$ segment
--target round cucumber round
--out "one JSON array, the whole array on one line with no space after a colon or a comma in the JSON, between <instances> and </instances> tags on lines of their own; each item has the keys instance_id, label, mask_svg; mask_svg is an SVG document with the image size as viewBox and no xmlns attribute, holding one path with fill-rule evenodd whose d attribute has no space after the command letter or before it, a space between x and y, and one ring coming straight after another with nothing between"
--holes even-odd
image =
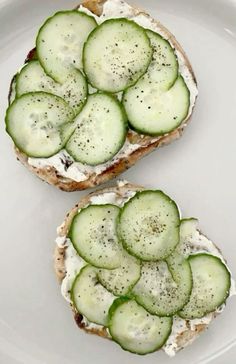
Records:
<instances>
[{"instance_id":1,"label":"round cucumber round","mask_svg":"<svg viewBox=\"0 0 236 364\"><path fill-rule=\"evenodd\" d=\"M94 18L82 12L75 10L71 11L62 11L58 12L46 21L40 29L36 40L37 54L40 62L46 73L56 81L63 84L73 69L83 69L82 58L83 46L89 34L97 25L97 24Z\"/></svg>"},{"instance_id":2,"label":"round cucumber round","mask_svg":"<svg viewBox=\"0 0 236 364\"><path fill-rule=\"evenodd\" d=\"M142 268L141 278L133 289L133 293L137 302L145 308L149 313L160 316L172 316L184 307L189 300L192 288L192 275L190 266L188 261L173 253L167 260L167 262L163 261L153 262L147 262L143 263Z\"/></svg>"},{"instance_id":3,"label":"round cucumber round","mask_svg":"<svg viewBox=\"0 0 236 364\"><path fill-rule=\"evenodd\" d=\"M77 127L75 131L67 143L66 148L68 152L76 161L93 166L104 163L112 159L117 154L124 144L127 133L127 121L126 116L120 103L113 96L103 93L97 93L89 96L86 104L75 120Z\"/></svg>"},{"instance_id":4,"label":"round cucumber round","mask_svg":"<svg viewBox=\"0 0 236 364\"><path fill-rule=\"evenodd\" d=\"M119 243L116 233L116 226L120 208L113 205L91 205L86 208L82 209L74 218L71 226L69 235L74 247L80 256L86 261L92 265L99 268L112 269L118 268L121 264L122 258L122 247Z\"/></svg>"},{"instance_id":5,"label":"round cucumber round","mask_svg":"<svg viewBox=\"0 0 236 364\"><path fill-rule=\"evenodd\" d=\"M191 267L193 278L193 289L189 301L183 309L179 312L179 316L186 319L191 319L200 318L206 315L206 314L214 311L223 304L229 295L231 283L231 275L227 268L220 258L207 254L202 253L190 256L188 259Z\"/></svg>"},{"instance_id":6,"label":"round cucumber round","mask_svg":"<svg viewBox=\"0 0 236 364\"><path fill-rule=\"evenodd\" d=\"M176 55L174 50L171 46L169 42L160 35L150 30L145 30L151 42L151 45L154 51L152 61L150 64L146 73L143 77L147 80L152 82L158 89L163 90L167 90L172 87L176 80L178 76L178 63Z\"/></svg>"},{"instance_id":7,"label":"round cucumber round","mask_svg":"<svg viewBox=\"0 0 236 364\"><path fill-rule=\"evenodd\" d=\"M180 241L176 249L176 252L186 258L187 258L191 255L192 255L200 249L201 250L202 250L200 245L205 246L206 240L209 240L206 237L198 232L198 220L194 218L190 218L186 219L182 219L181 221L180 228Z\"/></svg>"},{"instance_id":8,"label":"round cucumber round","mask_svg":"<svg viewBox=\"0 0 236 364\"><path fill-rule=\"evenodd\" d=\"M130 300L126 298L120 298L115 300L109 311L109 331L114 341L116 341L123 349L137 354L144 355L155 351L161 348L167 340L172 330L172 318L168 317L160 317L151 315L141 306L137 304L134 300Z\"/></svg>"},{"instance_id":9,"label":"round cucumber round","mask_svg":"<svg viewBox=\"0 0 236 364\"><path fill-rule=\"evenodd\" d=\"M55 154L63 148L70 134L68 132L71 128L73 124L74 113L72 109L62 98L48 93L39 92L25 94L17 99L11 104L6 113L6 130L13 140L16 146L24 153L31 157L49 157Z\"/></svg>"},{"instance_id":10,"label":"round cucumber round","mask_svg":"<svg viewBox=\"0 0 236 364\"><path fill-rule=\"evenodd\" d=\"M93 267L88 265L83 268L75 279L73 285L72 284L71 297L72 301L78 312L85 316L88 320L94 323L101 325L108 326L108 315L109 309L113 302L115 298L112 294L105 289L98 281L97 276L97 270Z\"/></svg>"},{"instance_id":11,"label":"round cucumber round","mask_svg":"<svg viewBox=\"0 0 236 364\"><path fill-rule=\"evenodd\" d=\"M119 268L111 270L100 269L98 272L98 276L99 280L104 287L115 295L118 296L122 296L127 295L140 278L141 274L141 262L134 257L130 255L125 251L123 251L121 261L121 265Z\"/></svg>"},{"instance_id":12,"label":"round cucumber round","mask_svg":"<svg viewBox=\"0 0 236 364\"><path fill-rule=\"evenodd\" d=\"M64 83L60 84L56 82L50 77L46 74L44 70L41 66L38 60L34 60L25 65L17 77L17 82L16 86L17 98L26 93L41 91L51 93L61 97L72 107L76 114L78 114L86 100L87 95L88 91L88 87L85 78L79 70L73 70L67 77Z\"/></svg>"},{"instance_id":13,"label":"round cucumber round","mask_svg":"<svg viewBox=\"0 0 236 364\"><path fill-rule=\"evenodd\" d=\"M167 195L160 191L144 191L138 193L125 204L120 214L118 229L118 233L125 249L131 254L145 261L154 261L167 258L175 248L179 241L179 230L180 218L178 208L174 201L170 199Z\"/></svg>"},{"instance_id":14,"label":"round cucumber round","mask_svg":"<svg viewBox=\"0 0 236 364\"><path fill-rule=\"evenodd\" d=\"M83 54L84 70L92 86L98 89L112 93L119 92L136 83L139 78L145 73L151 61L153 52L149 39L144 29L134 22L124 18L118 19L108 19L91 32L85 45Z\"/></svg>"},{"instance_id":15,"label":"round cucumber round","mask_svg":"<svg viewBox=\"0 0 236 364\"><path fill-rule=\"evenodd\" d=\"M162 135L170 132L178 127L188 115L190 103L190 93L182 76L179 76L173 86L169 90L164 91L159 88L153 80L147 78L143 78L134 86L125 91L123 98L123 104L125 108L131 128L142 134L154 136Z\"/></svg>"}]
</instances>

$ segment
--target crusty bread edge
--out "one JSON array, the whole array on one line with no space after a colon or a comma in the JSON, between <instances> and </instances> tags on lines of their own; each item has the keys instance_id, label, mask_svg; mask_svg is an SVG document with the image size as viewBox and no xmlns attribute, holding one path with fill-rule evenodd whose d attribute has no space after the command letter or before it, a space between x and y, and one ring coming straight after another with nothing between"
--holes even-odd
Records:
<instances>
[{"instance_id":1,"label":"crusty bread edge","mask_svg":"<svg viewBox=\"0 0 236 364\"><path fill-rule=\"evenodd\" d=\"M143 190L143 187L133 184L128 183L124 184L119 184L113 187L101 189L94 192L86 196L67 214L65 219L58 232L58 236L63 237L67 236L68 234L71 223L74 217L77 213L80 208L87 206L90 202L91 197L100 195L109 192L113 192L122 197L126 192L131 191L138 191ZM202 332L206 330L209 325L205 324L199 324L195 326L195 330L191 330L191 325L190 327L189 321L186 321L188 329L183 332L178 336L177 340L178 350L182 349L193 342ZM65 269L65 261L66 247L62 248L56 246L54 253L54 269L60 285L66 274ZM105 327L97 328L91 328L87 327L83 321L83 314L82 316L71 303L71 308L73 312L75 321L79 327L88 333L97 335L105 338L109 338L108 332ZM217 316L217 313L214 313L213 318Z\"/></svg>"},{"instance_id":2,"label":"crusty bread edge","mask_svg":"<svg viewBox=\"0 0 236 364\"><path fill-rule=\"evenodd\" d=\"M27 168L41 179L52 185L56 186L60 189L68 192L72 191L88 189L102 184L114 178L135 164L138 160L152 152L157 148L167 145L180 138L189 120L190 122L191 114L188 119L183 122L178 128L166 135L159 138L148 137L138 140L141 144L139 148L126 157L121 158L117 163L110 166L104 171L98 175L94 173L87 180L78 182L62 176L53 166L47 166L40 168L32 166L28 162L28 157L17 148L15 150L18 160ZM180 45L172 34L159 22L153 19L152 19L162 30L177 50L181 53L185 60L187 66L192 75L193 79L196 84L196 79L190 63L185 53ZM84 0L82 5L98 16L102 14L103 5L107 0ZM134 7L136 14L142 14L149 16L145 11ZM28 55L27 60L33 59L35 52L33 49ZM132 133L127 137L132 141L133 137Z\"/></svg>"}]
</instances>

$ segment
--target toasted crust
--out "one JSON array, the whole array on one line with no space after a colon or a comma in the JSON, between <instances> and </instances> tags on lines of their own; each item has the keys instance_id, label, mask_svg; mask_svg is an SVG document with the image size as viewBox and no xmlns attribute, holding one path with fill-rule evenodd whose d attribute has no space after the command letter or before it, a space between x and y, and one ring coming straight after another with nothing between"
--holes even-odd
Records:
<instances>
[{"instance_id":1,"label":"toasted crust","mask_svg":"<svg viewBox=\"0 0 236 364\"><path fill-rule=\"evenodd\" d=\"M109 192L113 192L122 197L129 191L138 191L143 190L143 187L136 185L127 183L113 187L103 189L92 193L83 198L67 215L63 223L59 229L58 234L59 237L64 237L68 235L69 229L72 221L74 217L77 213L79 209L84 207L90 203L91 197L100 195ZM199 324L194 327L194 331L191 327L190 323L186 320L187 329L178 336L176 341L178 346L178 350L177 351L185 347L193 342L202 332L206 330L209 325L205 324ZM55 272L60 284L61 284L66 274L65 267L65 261L66 247L62 248L56 246L54 254L54 266ZM71 305L75 320L78 326L82 329L88 333L97 335L109 339L108 333L105 327L97 328L91 328L87 327L83 320L83 316L77 311L73 305ZM212 319L217 316L217 312L212 314Z\"/></svg>"},{"instance_id":2,"label":"toasted crust","mask_svg":"<svg viewBox=\"0 0 236 364\"><path fill-rule=\"evenodd\" d=\"M48 166L39 168L33 166L28 163L28 157L18 149L15 148L17 159L31 171L40 178L48 183L57 187L62 190L70 192L71 191L82 190L94 187L102 184L114 178L135 164L138 160L152 152L157 148L167 145L180 138L184 129L190 120L191 114L188 119L176 129L168 134L157 138L146 136L144 137L134 132L129 131L127 138L131 143L140 144L140 147L127 156L121 158L115 163L99 174L94 173L88 176L88 177L85 181L77 182L69 178L63 177L54 167ZM196 81L191 65L187 57L182 48L173 35L161 24L157 20L152 19L162 30L175 47L182 55L188 68L192 75L194 81ZM82 5L99 17L102 13L103 5L107 0L84 0ZM36 53L35 49L29 52L26 62L27 61L34 59ZM150 17L146 12L137 8L133 8L137 15L140 14Z\"/></svg>"}]
</instances>

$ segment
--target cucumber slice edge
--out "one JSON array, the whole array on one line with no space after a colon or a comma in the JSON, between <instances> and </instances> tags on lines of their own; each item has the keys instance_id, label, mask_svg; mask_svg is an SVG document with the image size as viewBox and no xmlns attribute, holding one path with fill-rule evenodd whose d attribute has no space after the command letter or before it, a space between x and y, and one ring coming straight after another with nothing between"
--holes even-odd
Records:
<instances>
[{"instance_id":1,"label":"cucumber slice edge","mask_svg":"<svg viewBox=\"0 0 236 364\"><path fill-rule=\"evenodd\" d=\"M53 156L65 147L65 146L67 142L66 138L65 140L57 150L51 154L43 155L40 152L36 157L36 154L33 155L25 150L23 149L25 148L20 147L15 139L11 134L9 130L9 114L11 110L12 107L17 103L19 99L27 97L31 95L39 95L37 96L44 95L53 96L61 101L68 107L68 111L70 108L71 118L68 122L64 123L64 125L71 124L74 118L74 111L62 97L46 92L40 91L36 91L38 92L29 92L24 94L19 97L14 99L14 100L8 107L5 114L5 129L7 133L11 138L18 150L19 150L27 156L27 157L32 158L49 158Z\"/></svg>"},{"instance_id":2,"label":"cucumber slice edge","mask_svg":"<svg viewBox=\"0 0 236 364\"><path fill-rule=\"evenodd\" d=\"M108 268L95 266L94 262L93 262L84 255L79 249L77 245L73 240L74 240L73 236L73 232L72 232L74 224L76 224L76 218L78 218L79 214L85 212L88 208L93 207L98 208L105 207L109 206L113 208L116 207L118 210L119 208L119 207L115 205L111 204L107 203L109 204L98 204L96 205L90 204L84 208L81 209L74 217L71 223L68 234L68 238L70 239L73 246L78 255L89 265L99 270L99 269L103 269L112 270L118 268L119 268L119 266L112 268ZM118 214L116 220L116 224L117 222L117 221L119 214ZM108 291L106 287L104 287L104 288ZM119 241L118 244L120 243Z\"/></svg>"},{"instance_id":3,"label":"cucumber slice edge","mask_svg":"<svg viewBox=\"0 0 236 364\"><path fill-rule=\"evenodd\" d=\"M121 216L127 205L130 202L138 196L150 193L157 193L162 195L163 196L175 206L178 216L179 223L178 228L180 227L180 212L178 206L174 200L172 199L166 194L161 190L145 190L143 191L137 191L134 196L129 199L124 205L124 206L120 208L120 212L118 216L117 234L120 242L121 242L125 250L131 255L135 257L139 260L146 262L154 262L158 260L156 259L145 259L131 251L127 245L127 244L123 238L122 238L119 227L121 218ZM179 242L179 238L176 244L172 249L170 253L165 258L157 259L160 260L165 260L168 256L172 254L176 248ZM178 236L179 236L179 232L178 231Z\"/></svg>"},{"instance_id":4,"label":"cucumber slice edge","mask_svg":"<svg viewBox=\"0 0 236 364\"><path fill-rule=\"evenodd\" d=\"M115 153L112 157L110 156L105 159L94 162L90 161L88 164L88 161L83 158L79 158L78 155L74 154L72 148L70 148L68 144L69 144L71 138L73 138L73 133L71 136L67 141L66 145L65 143L65 148L67 151L73 158L76 162L80 162L80 163L94 167L100 165L104 164L112 160L120 151L123 147L127 138L128 128L129 130L127 116L124 108L121 102L113 95L108 93L109 92L99 91L98 89L98 91L92 94L87 96L86 100L82 108L77 116L78 116L82 113L88 102L89 98L93 98L98 97L102 95L107 97L113 102L114 102L119 109L121 113L122 120L123 126L123 134L119 144L114 152Z\"/></svg>"},{"instance_id":5,"label":"cucumber slice edge","mask_svg":"<svg viewBox=\"0 0 236 364\"><path fill-rule=\"evenodd\" d=\"M78 9L79 10L73 9L75 10L62 10L55 13L48 18L46 20L41 26L38 31L36 39L36 52L39 47L39 43L41 34L41 30L42 31L44 26L48 23L57 15L69 14L70 13L74 14L78 14L78 13L83 16L88 18L93 21L95 26L97 27L98 25L94 17L83 12ZM59 79L57 79L50 74L50 72L48 72L38 52L37 53L37 58L40 63L46 74L50 77L56 82L60 83Z\"/></svg>"},{"instance_id":6,"label":"cucumber slice edge","mask_svg":"<svg viewBox=\"0 0 236 364\"><path fill-rule=\"evenodd\" d=\"M99 88L99 91L111 94L122 92L127 90L131 87L133 86L145 75L152 60L153 53L153 49L151 45L151 42L146 32L146 29L134 21L130 19L123 17L119 17L121 18L114 18L105 20L104 22L100 24L95 28L92 31L89 35L86 42L84 43L82 55L82 60L84 72L86 77L87 81L93 88L98 89L96 85L88 78L85 63L86 65L85 57L86 47L88 46L88 42L92 37L97 29L103 25L108 23L112 23L121 20L133 25L137 29L142 30L152 51L151 50L150 60L146 67L144 73L140 75L138 79L137 79L131 84L130 84L124 88L114 91L108 91L104 89Z\"/></svg>"},{"instance_id":7,"label":"cucumber slice edge","mask_svg":"<svg viewBox=\"0 0 236 364\"><path fill-rule=\"evenodd\" d=\"M178 311L178 316L184 319L189 320L200 319L208 314L213 313L222 305L225 304L225 303L228 298L230 294L231 282L231 274L227 266L222 260L221 258L211 254L207 253L195 253L197 254L190 255L187 259L189 262L200 257L209 257L215 259L220 265L224 267L225 272L227 272L228 280L227 279L228 283L227 291L226 295L222 298L222 302L221 302L215 307L213 309L207 310L204 311L204 315L198 316L195 315L190 318L183 314L182 313L181 311L184 310L185 305L182 310ZM193 278L193 283L194 281L194 276ZM183 220L187 220L189 219L185 219Z\"/></svg>"},{"instance_id":8,"label":"cucumber slice edge","mask_svg":"<svg viewBox=\"0 0 236 364\"><path fill-rule=\"evenodd\" d=\"M108 324L108 330L112 337L112 340L118 344L123 350L142 356L147 355L145 354L150 354L159 350L164 346L168 339L172 331L173 319L173 317L165 317L169 322L169 330L162 342L160 343L154 348L145 352L141 352L133 351L125 347L125 345L120 343L114 336L112 333L112 327L111 329L112 323L112 319L117 309L124 304L128 303L129 301L133 301L133 299L129 297L125 296L118 298L114 300L109 310L108 317L109 315ZM153 316L145 310L142 306L137 303L136 302L137 306L138 306L148 313L148 315Z\"/></svg>"}]
</instances>

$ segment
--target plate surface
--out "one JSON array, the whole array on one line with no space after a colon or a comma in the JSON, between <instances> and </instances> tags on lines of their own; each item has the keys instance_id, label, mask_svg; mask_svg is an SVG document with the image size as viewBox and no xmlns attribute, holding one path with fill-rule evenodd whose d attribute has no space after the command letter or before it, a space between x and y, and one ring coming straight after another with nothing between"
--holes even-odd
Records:
<instances>
[{"instance_id":1,"label":"plate surface","mask_svg":"<svg viewBox=\"0 0 236 364\"><path fill-rule=\"evenodd\" d=\"M76 2L65 0L0 0L0 110L1 115L0 146L1 163L0 168L0 211L1 233L0 276L1 297L0 302L0 362L4 364L92 364L109 364L111 359L113 364L140 364L169 363L170 359L162 353L156 353L146 357L139 357L122 351L114 344L96 337L89 336L78 330L72 319L70 310L62 298L53 272L52 261L56 226L62 222L65 214L85 193L63 193L41 182L16 161L10 140L4 132L4 112L10 79L22 62L34 43L36 31L43 20L57 10L75 7ZM198 79L200 95L192 121L181 140L150 155L125 174L124 178L147 187L163 189L179 203L185 216L197 216L200 220L200 227L222 248L235 277L236 272L235 216L236 188L235 158L236 154L236 71L236 2L228 0L135 0L136 4L145 8L155 17L163 22L175 35L186 51L192 63ZM234 296L229 302L225 311L197 341L170 362L176 364L231 363L235 362L236 331L235 327L236 301Z\"/></svg>"}]
</instances>

